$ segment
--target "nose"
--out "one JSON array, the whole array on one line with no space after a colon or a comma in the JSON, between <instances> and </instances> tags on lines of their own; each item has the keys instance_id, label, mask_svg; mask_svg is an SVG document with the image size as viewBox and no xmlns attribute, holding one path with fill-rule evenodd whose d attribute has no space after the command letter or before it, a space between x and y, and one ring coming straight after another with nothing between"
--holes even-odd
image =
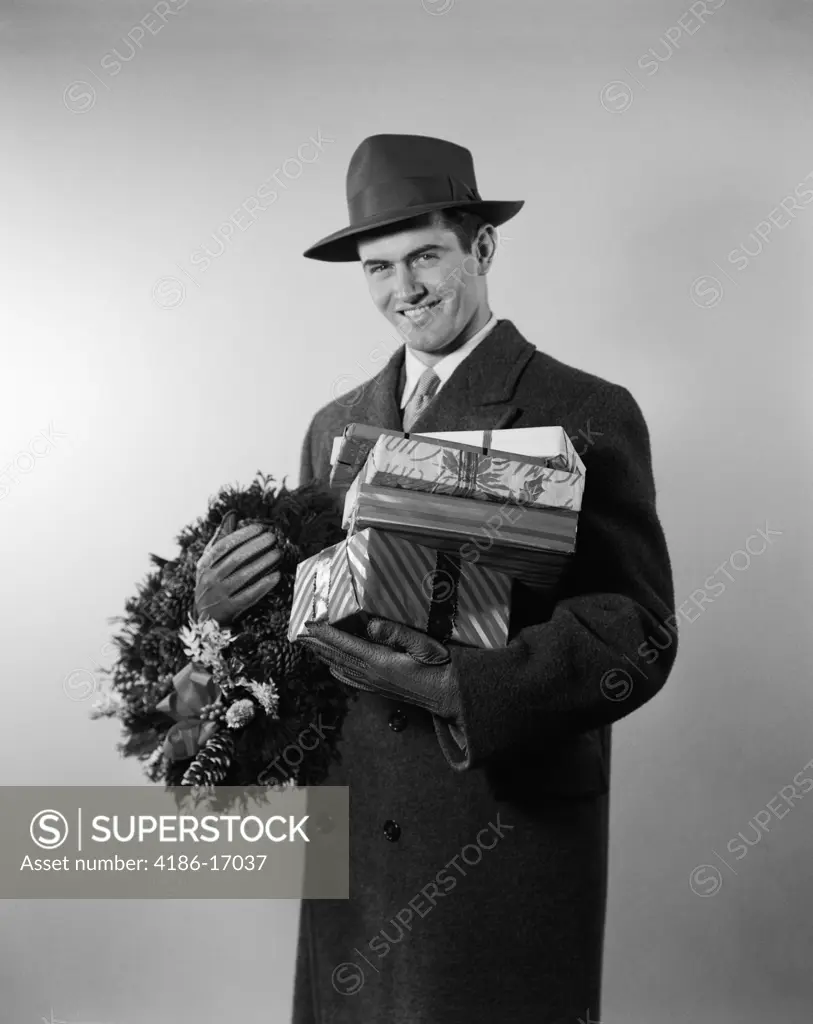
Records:
<instances>
[{"instance_id":1,"label":"nose","mask_svg":"<svg viewBox=\"0 0 813 1024\"><path fill-rule=\"evenodd\" d=\"M394 299L400 304L413 304L421 299L426 289L417 279L411 267L404 264L396 264L393 295Z\"/></svg>"}]
</instances>

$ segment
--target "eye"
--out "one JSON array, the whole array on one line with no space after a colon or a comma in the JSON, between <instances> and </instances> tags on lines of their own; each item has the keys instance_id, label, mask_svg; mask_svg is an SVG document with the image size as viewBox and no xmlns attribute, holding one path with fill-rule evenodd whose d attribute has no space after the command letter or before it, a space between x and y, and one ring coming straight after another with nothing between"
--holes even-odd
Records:
<instances>
[{"instance_id":1,"label":"eye","mask_svg":"<svg viewBox=\"0 0 813 1024\"><path fill-rule=\"evenodd\" d=\"M423 253L418 256L416 261L425 260L430 262L436 259L437 257L435 253Z\"/></svg>"}]
</instances>

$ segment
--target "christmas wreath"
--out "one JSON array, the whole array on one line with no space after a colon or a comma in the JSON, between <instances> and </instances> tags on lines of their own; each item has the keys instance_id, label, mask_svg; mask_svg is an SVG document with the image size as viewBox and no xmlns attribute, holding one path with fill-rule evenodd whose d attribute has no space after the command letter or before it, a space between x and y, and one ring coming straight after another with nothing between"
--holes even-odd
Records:
<instances>
[{"instance_id":1,"label":"christmas wreath","mask_svg":"<svg viewBox=\"0 0 813 1024\"><path fill-rule=\"evenodd\" d=\"M114 639L117 657L108 674L108 700L97 706L92 717L119 718L124 735L116 750L124 756L139 758L150 781L199 789L216 786L317 785L324 780L332 760L338 760L337 745L350 694L308 651L286 639L297 563L342 540L341 518L332 496L313 483L293 490L273 488L273 478L260 473L248 489L224 488L209 503L208 514L182 530L177 539L181 554L172 560L151 554L152 569L125 606L125 614L109 621L123 624ZM282 557L275 568L282 573L278 585L226 630L210 619L196 621L194 603L197 561L219 525L230 511L237 516L236 528L258 522L275 534ZM320 741L311 742L315 730Z\"/></svg>"}]
</instances>

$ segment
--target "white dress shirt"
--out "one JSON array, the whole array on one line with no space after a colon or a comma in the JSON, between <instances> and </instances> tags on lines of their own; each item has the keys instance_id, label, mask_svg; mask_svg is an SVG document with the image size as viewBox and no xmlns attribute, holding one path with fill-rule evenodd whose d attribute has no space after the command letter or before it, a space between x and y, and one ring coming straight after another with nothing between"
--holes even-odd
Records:
<instances>
[{"instance_id":1,"label":"white dress shirt","mask_svg":"<svg viewBox=\"0 0 813 1024\"><path fill-rule=\"evenodd\" d=\"M491 318L485 326L461 346L435 363L432 368L438 376L440 381L436 393L440 391L454 371L495 326L497 322L496 316L492 313ZM401 409L405 407L427 365L420 360L407 344L405 354L405 384L400 402Z\"/></svg>"}]
</instances>

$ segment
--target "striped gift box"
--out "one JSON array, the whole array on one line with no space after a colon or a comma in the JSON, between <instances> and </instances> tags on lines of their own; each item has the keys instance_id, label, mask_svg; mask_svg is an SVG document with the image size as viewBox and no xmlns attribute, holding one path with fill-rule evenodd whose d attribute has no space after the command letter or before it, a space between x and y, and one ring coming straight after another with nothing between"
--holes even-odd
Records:
<instances>
[{"instance_id":1,"label":"striped gift box","mask_svg":"<svg viewBox=\"0 0 813 1024\"><path fill-rule=\"evenodd\" d=\"M570 564L572 556L568 554L549 553L542 551L530 551L502 546L498 542L486 539L478 546L466 538L428 536L425 531L413 530L405 526L388 526L382 531L389 535L454 555L459 559L463 573L469 572L473 566L492 569L539 591L555 590L564 572Z\"/></svg>"},{"instance_id":2,"label":"striped gift box","mask_svg":"<svg viewBox=\"0 0 813 1024\"><path fill-rule=\"evenodd\" d=\"M484 648L504 647L507 641L510 609L511 580L502 573L478 564L461 567L460 559L440 550L425 547L398 536L368 529L353 534L344 541L298 564L288 634L290 642L303 633L307 620L326 620L344 630L364 636L368 619L377 615L428 633L440 641Z\"/></svg>"}]
</instances>

